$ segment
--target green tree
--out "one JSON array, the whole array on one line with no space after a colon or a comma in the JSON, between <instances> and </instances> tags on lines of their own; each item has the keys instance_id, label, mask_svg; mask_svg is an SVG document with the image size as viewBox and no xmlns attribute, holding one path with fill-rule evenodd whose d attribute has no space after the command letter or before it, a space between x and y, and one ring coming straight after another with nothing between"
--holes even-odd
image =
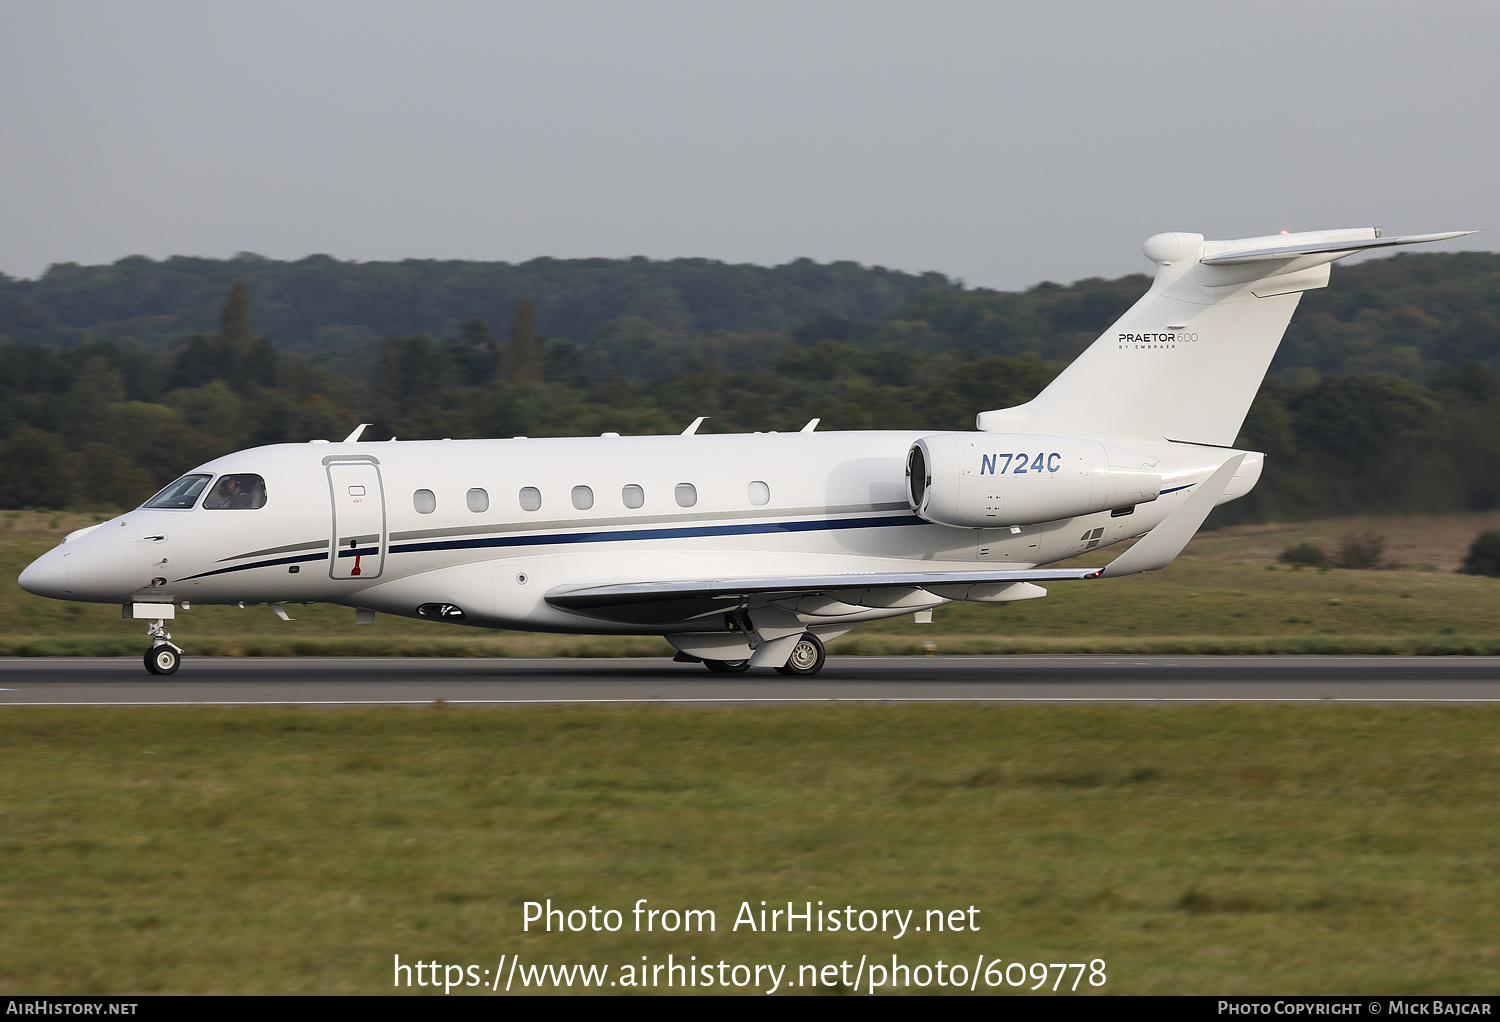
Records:
<instances>
[{"instance_id":1,"label":"green tree","mask_svg":"<svg viewBox=\"0 0 1500 1022\"><path fill-rule=\"evenodd\" d=\"M542 352L534 331L534 318L531 303L523 297L518 303L505 353L505 373L508 381L515 384L541 382Z\"/></svg>"},{"instance_id":2,"label":"green tree","mask_svg":"<svg viewBox=\"0 0 1500 1022\"><path fill-rule=\"evenodd\" d=\"M76 498L87 506L126 508L135 507L152 495L156 488L152 476L115 447L100 443L89 443L74 457L76 466Z\"/></svg>"},{"instance_id":3,"label":"green tree","mask_svg":"<svg viewBox=\"0 0 1500 1022\"><path fill-rule=\"evenodd\" d=\"M1460 573L1500 577L1500 530L1487 530L1479 535L1474 541L1462 566L1458 569Z\"/></svg>"},{"instance_id":4,"label":"green tree","mask_svg":"<svg viewBox=\"0 0 1500 1022\"><path fill-rule=\"evenodd\" d=\"M453 356L461 381L467 385L478 385L486 383L493 379L499 367L499 351L485 321L477 316L472 316L460 325L460 338L453 346Z\"/></svg>"},{"instance_id":5,"label":"green tree","mask_svg":"<svg viewBox=\"0 0 1500 1022\"><path fill-rule=\"evenodd\" d=\"M1293 413L1298 438L1307 441L1311 447L1323 450L1353 462L1370 462L1385 453L1385 445L1402 435L1419 434L1430 428L1437 417L1438 405L1429 392L1419 385L1390 375L1376 373L1362 375L1325 377L1295 398Z\"/></svg>"},{"instance_id":6,"label":"green tree","mask_svg":"<svg viewBox=\"0 0 1500 1022\"><path fill-rule=\"evenodd\" d=\"M248 357L256 348L256 338L250 326L248 299L243 281L235 278L220 315L220 336L231 353L241 357Z\"/></svg>"},{"instance_id":7,"label":"green tree","mask_svg":"<svg viewBox=\"0 0 1500 1022\"><path fill-rule=\"evenodd\" d=\"M74 486L73 465L60 438L54 434L24 426L15 432L10 439L0 444L0 506L11 508L32 507L55 509L67 507L74 502Z\"/></svg>"},{"instance_id":8,"label":"green tree","mask_svg":"<svg viewBox=\"0 0 1500 1022\"><path fill-rule=\"evenodd\" d=\"M257 337L251 329L247 294L242 280L236 279L221 310L219 334L211 338L195 335L175 359L169 385L175 389L198 387L216 380L223 380L241 394L247 394L256 387L274 386L277 360L276 348L268 339Z\"/></svg>"},{"instance_id":9,"label":"green tree","mask_svg":"<svg viewBox=\"0 0 1500 1022\"><path fill-rule=\"evenodd\" d=\"M385 344L379 373L379 389L381 396L391 407L385 412L401 415L438 400L443 392L452 386L455 373L449 347L446 343L424 335L389 339Z\"/></svg>"}]
</instances>

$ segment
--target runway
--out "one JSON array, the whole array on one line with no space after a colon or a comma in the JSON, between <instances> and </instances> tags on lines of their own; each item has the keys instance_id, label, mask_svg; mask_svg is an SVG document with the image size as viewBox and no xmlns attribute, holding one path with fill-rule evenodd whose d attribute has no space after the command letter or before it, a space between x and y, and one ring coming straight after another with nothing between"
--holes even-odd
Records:
<instances>
[{"instance_id":1,"label":"runway","mask_svg":"<svg viewBox=\"0 0 1500 1022\"><path fill-rule=\"evenodd\" d=\"M705 705L854 702L1177 703L1235 702L1500 703L1500 657L1298 656L1049 656L831 657L820 676L795 680L767 670L718 676L695 664L679 664L666 659L184 658L180 672L165 679L146 674L138 658L20 658L0 660L0 705L309 705L322 706L455 704L675 703Z\"/></svg>"}]
</instances>

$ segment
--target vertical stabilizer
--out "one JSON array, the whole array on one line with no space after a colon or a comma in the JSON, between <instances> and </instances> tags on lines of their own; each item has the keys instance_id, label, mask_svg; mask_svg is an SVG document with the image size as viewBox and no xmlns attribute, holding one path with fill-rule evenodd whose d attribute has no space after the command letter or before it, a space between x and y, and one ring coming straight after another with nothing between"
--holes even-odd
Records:
<instances>
[{"instance_id":1,"label":"vertical stabilizer","mask_svg":"<svg viewBox=\"0 0 1500 1022\"><path fill-rule=\"evenodd\" d=\"M1327 286L1331 262L1364 249L1451 238L1467 232L1384 239L1376 228L1275 235L1231 241L1205 241L1201 234L1163 233L1146 240L1142 250L1157 266L1152 288L1030 403L978 415L979 430L1011 432L1050 430L1171 440L1223 446L1232 445L1303 291Z\"/></svg>"}]
</instances>

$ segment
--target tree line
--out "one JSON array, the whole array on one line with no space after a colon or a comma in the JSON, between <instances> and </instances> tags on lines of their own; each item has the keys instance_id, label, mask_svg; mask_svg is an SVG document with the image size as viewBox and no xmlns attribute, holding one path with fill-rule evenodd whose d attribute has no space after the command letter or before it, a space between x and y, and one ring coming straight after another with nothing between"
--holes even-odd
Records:
<instances>
[{"instance_id":1,"label":"tree line","mask_svg":"<svg viewBox=\"0 0 1500 1022\"><path fill-rule=\"evenodd\" d=\"M36 281L0 277L0 336L21 342L66 345L103 340L170 343L214 328L220 306L233 281L241 281L256 312L257 326L287 354L311 354L396 335L450 335L471 316L504 324L523 296L530 300L540 331L588 342L606 323L635 318L680 337L724 330L745 333L787 330L821 316L878 322L919 291L959 286L940 272L915 274L847 262L819 263L804 258L776 267L728 264L710 259L536 259L524 263L424 260L360 263L316 255L288 263L244 252L232 259L128 257L107 265L54 264Z\"/></svg>"},{"instance_id":2,"label":"tree line","mask_svg":"<svg viewBox=\"0 0 1500 1022\"><path fill-rule=\"evenodd\" d=\"M67 345L0 341L0 507L131 507L185 470L221 454L259 444L341 438L359 422L374 422L365 439L675 433L700 414L710 416L702 432L794 430L818 416L824 429L908 428L938 431L971 429L977 411L1026 402L1059 372L1072 352L933 344L922 329L993 336L1028 330L993 293L952 289L921 291L882 321L817 316L793 329L752 334L721 330L684 339L641 319L617 321L587 344L543 334L533 304L519 299L498 329L482 316L468 316L448 334L420 333L369 340L324 354L290 354L252 328L253 293L237 280L221 298L216 329L161 344L89 338ZM1421 381L1389 371L1321 372L1305 367L1267 379L1237 443L1269 455L1264 479L1251 495L1216 511L1215 521L1273 520L1365 512L1485 510L1500 506L1500 377L1483 358L1451 364L1437 359ZM1046 308L1048 336L1092 339L1145 285L1101 281L1037 289L1027 316ZM1490 300L1463 296L1473 281L1449 296L1453 308Z\"/></svg>"},{"instance_id":3,"label":"tree line","mask_svg":"<svg viewBox=\"0 0 1500 1022\"><path fill-rule=\"evenodd\" d=\"M520 264L424 260L360 263L316 256L289 263L246 254L227 260L178 257L157 261L135 255L104 266L55 265L36 281L0 277L0 341L75 348L103 342L179 348L215 330L226 292L240 280L261 334L272 339L281 357L299 356L369 384L388 337L457 337L466 321L506 324L523 296L532 307L536 332L575 345L555 352L592 376L665 378L700 356L730 367L770 366L783 348L829 340L858 346L1013 357L1030 353L1047 361L1070 360L1148 288L1145 274L1081 280L1067 286L1045 281L1017 293L969 287L940 273L915 274L845 262L821 264L805 259L774 267L735 265L704 259L539 259ZM1439 369L1478 361L1500 371L1500 254L1472 253L1408 253L1334 269L1333 286L1306 294L1271 370L1277 378L1381 372L1426 384Z\"/></svg>"}]
</instances>

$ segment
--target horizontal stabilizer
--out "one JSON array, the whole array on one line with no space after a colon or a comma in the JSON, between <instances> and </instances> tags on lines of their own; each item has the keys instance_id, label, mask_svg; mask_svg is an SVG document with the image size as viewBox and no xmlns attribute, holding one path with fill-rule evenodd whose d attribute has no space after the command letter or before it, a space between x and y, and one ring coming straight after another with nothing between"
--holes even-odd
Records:
<instances>
[{"instance_id":1,"label":"horizontal stabilizer","mask_svg":"<svg viewBox=\"0 0 1500 1022\"><path fill-rule=\"evenodd\" d=\"M1351 254L1363 250L1441 241L1477 233L1473 231L1450 232L1404 236L1392 238L1377 238L1352 241L1294 244L1243 251L1232 251L1202 258L1200 262L1206 265L1230 265L1291 258L1305 255L1335 253Z\"/></svg>"}]
</instances>

